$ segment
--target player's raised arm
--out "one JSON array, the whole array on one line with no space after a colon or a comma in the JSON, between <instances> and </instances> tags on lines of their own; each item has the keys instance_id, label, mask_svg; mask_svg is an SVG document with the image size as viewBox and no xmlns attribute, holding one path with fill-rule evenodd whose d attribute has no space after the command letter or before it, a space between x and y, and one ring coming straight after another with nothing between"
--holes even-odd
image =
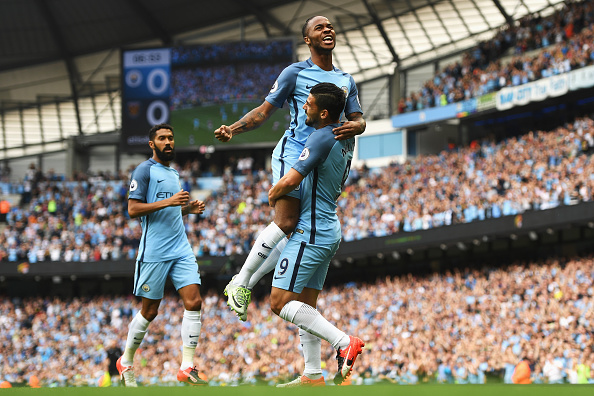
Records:
<instances>
[{"instance_id":1,"label":"player's raised arm","mask_svg":"<svg viewBox=\"0 0 594 396\"><path fill-rule=\"evenodd\" d=\"M215 137L222 142L228 142L234 136L257 128L270 118L270 117L278 108L266 101L264 101L261 105L251 110L239 120L230 126L223 125L214 131Z\"/></svg>"},{"instance_id":2,"label":"player's raised arm","mask_svg":"<svg viewBox=\"0 0 594 396\"><path fill-rule=\"evenodd\" d=\"M357 112L347 115L347 121L343 123L340 127L334 128L333 131L336 140L346 140L361 134L365 131L366 127L366 123L363 118L362 113Z\"/></svg>"}]
</instances>

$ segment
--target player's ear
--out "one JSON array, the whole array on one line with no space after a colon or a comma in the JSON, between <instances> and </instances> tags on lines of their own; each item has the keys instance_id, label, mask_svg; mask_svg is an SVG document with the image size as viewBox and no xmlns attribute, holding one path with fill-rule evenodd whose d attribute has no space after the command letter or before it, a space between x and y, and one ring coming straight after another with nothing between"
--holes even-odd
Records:
<instances>
[{"instance_id":1,"label":"player's ear","mask_svg":"<svg viewBox=\"0 0 594 396\"><path fill-rule=\"evenodd\" d=\"M322 119L326 119L329 115L329 113L327 109L323 109L320 113L321 120Z\"/></svg>"},{"instance_id":2,"label":"player's ear","mask_svg":"<svg viewBox=\"0 0 594 396\"><path fill-rule=\"evenodd\" d=\"M304 42L308 45L310 45L310 38L306 36L304 38Z\"/></svg>"},{"instance_id":3,"label":"player's ear","mask_svg":"<svg viewBox=\"0 0 594 396\"><path fill-rule=\"evenodd\" d=\"M149 147L152 149L154 149L155 145L154 147L154 142L151 140L149 140Z\"/></svg>"}]
</instances>

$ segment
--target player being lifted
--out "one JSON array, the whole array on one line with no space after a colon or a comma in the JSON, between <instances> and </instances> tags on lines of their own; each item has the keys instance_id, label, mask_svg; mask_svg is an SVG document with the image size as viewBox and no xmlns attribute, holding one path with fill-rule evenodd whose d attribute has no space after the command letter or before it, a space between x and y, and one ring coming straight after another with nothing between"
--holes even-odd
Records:
<instances>
[{"instance_id":1,"label":"player being lifted","mask_svg":"<svg viewBox=\"0 0 594 396\"><path fill-rule=\"evenodd\" d=\"M214 132L217 139L223 142L231 140L233 136L259 127L279 108L286 102L289 103L291 123L274 150L272 156L273 183L278 182L296 161L303 149L306 139L314 129L305 124L306 117L303 108L311 88L319 82L330 82L343 89L347 96L344 112L348 121L336 126L333 131L336 140L346 140L364 132L366 126L358 99L358 91L352 76L334 67L332 63L332 52L335 46L336 34L330 21L325 16L315 16L308 19L303 26L302 31L304 41L309 47L311 56L308 60L290 65L281 72L263 103L230 126L223 125ZM298 187L277 199L273 222L268 225L257 238L245 262L240 271L224 289L230 306L244 322L247 318L247 307L251 299L251 289L262 277L273 269L280 254L287 242L287 237L294 229L299 218L300 202L300 192Z\"/></svg>"},{"instance_id":2,"label":"player being lifted","mask_svg":"<svg viewBox=\"0 0 594 396\"><path fill-rule=\"evenodd\" d=\"M116 361L116 366L125 386L137 387L133 365L134 355L141 343L152 320L157 316L160 303L164 295L164 287L168 275L181 297L185 308L181 325L181 335L183 347L182 362L177 375L179 381L193 385L207 384L200 376L192 363L201 329L201 313L200 276L195 256L186 235L182 217L190 213L197 214L203 213L205 206L202 201L190 200L189 192L181 190L178 172L168 165L175 158L173 128L165 123L153 126L149 133L149 145L153 151L153 156L141 164L133 171L129 190L128 211L131 218L141 217L142 234L138 251L134 280L134 295L142 297L142 307L130 323L124 354Z\"/></svg>"},{"instance_id":3,"label":"player being lifted","mask_svg":"<svg viewBox=\"0 0 594 396\"><path fill-rule=\"evenodd\" d=\"M358 337L348 336L326 320L316 309L317 299L325 281L330 261L338 249L341 238L341 226L336 211L336 201L340 196L349 172L355 144L355 138L336 141L331 130L339 125L339 117L344 107L345 97L343 90L332 83L319 83L312 88L305 104L306 124L315 128L307 140L298 161L288 171L269 191L269 204L274 208L279 198L301 185L302 189L300 214L297 226L280 256L274 273L270 298L272 311L285 320L295 324L300 328L300 339L313 342L321 338L329 342L337 350L338 372L333 379L336 384L341 384L351 373L354 363L364 344ZM315 359L306 359L304 375L280 387L325 385L319 365L321 358L318 354Z\"/></svg>"}]
</instances>

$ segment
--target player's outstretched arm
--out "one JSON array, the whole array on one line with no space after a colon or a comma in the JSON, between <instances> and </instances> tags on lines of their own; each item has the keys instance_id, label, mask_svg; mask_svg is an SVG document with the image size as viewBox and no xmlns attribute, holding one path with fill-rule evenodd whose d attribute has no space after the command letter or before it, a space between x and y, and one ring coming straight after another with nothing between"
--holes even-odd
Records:
<instances>
[{"instance_id":1,"label":"player's outstretched arm","mask_svg":"<svg viewBox=\"0 0 594 396\"><path fill-rule=\"evenodd\" d=\"M188 203L190 196L188 191L181 190L169 198L154 202L148 203L135 199L128 199L128 213L131 218L142 217L167 207L172 206L180 206L185 205Z\"/></svg>"},{"instance_id":2,"label":"player's outstretched arm","mask_svg":"<svg viewBox=\"0 0 594 396\"><path fill-rule=\"evenodd\" d=\"M341 126L333 129L333 132L336 140L346 140L361 134L365 131L366 127L366 123L362 116L362 113L356 112L357 113L352 113L346 116L348 121L344 122Z\"/></svg>"},{"instance_id":3,"label":"player's outstretched arm","mask_svg":"<svg viewBox=\"0 0 594 396\"><path fill-rule=\"evenodd\" d=\"M195 200L194 201L190 201L187 205L182 207L182 215L193 214L201 214L203 213L205 209L205 205L203 201Z\"/></svg>"},{"instance_id":4,"label":"player's outstretched arm","mask_svg":"<svg viewBox=\"0 0 594 396\"><path fill-rule=\"evenodd\" d=\"M281 178L278 183L273 186L269 191L268 198L269 196L269 205L274 208L277 199L281 197L294 190L301 182L305 178L298 171L293 168L291 168L288 173Z\"/></svg>"},{"instance_id":5,"label":"player's outstretched arm","mask_svg":"<svg viewBox=\"0 0 594 396\"><path fill-rule=\"evenodd\" d=\"M265 122L278 108L266 101L264 101L261 105L251 110L239 120L230 126L223 125L214 131L215 137L222 142L228 142L234 136L257 128Z\"/></svg>"}]
</instances>

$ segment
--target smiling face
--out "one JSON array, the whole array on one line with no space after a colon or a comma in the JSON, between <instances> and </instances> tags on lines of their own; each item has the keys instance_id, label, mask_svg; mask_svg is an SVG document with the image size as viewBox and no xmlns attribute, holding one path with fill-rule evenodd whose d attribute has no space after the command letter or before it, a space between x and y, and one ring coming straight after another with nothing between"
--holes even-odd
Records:
<instances>
[{"instance_id":1,"label":"smiling face","mask_svg":"<svg viewBox=\"0 0 594 396\"><path fill-rule=\"evenodd\" d=\"M168 129L163 128L158 130L157 129L155 136L153 140L149 141L149 145L154 151L155 155L160 162L167 164L175 158L174 143L174 136L172 131Z\"/></svg>"},{"instance_id":2,"label":"smiling face","mask_svg":"<svg viewBox=\"0 0 594 396\"><path fill-rule=\"evenodd\" d=\"M305 43L311 48L319 51L320 52L331 52L334 48L336 44L336 34L332 25L326 17L320 16L316 16L309 21L307 28L307 33L304 39Z\"/></svg>"}]
</instances>

